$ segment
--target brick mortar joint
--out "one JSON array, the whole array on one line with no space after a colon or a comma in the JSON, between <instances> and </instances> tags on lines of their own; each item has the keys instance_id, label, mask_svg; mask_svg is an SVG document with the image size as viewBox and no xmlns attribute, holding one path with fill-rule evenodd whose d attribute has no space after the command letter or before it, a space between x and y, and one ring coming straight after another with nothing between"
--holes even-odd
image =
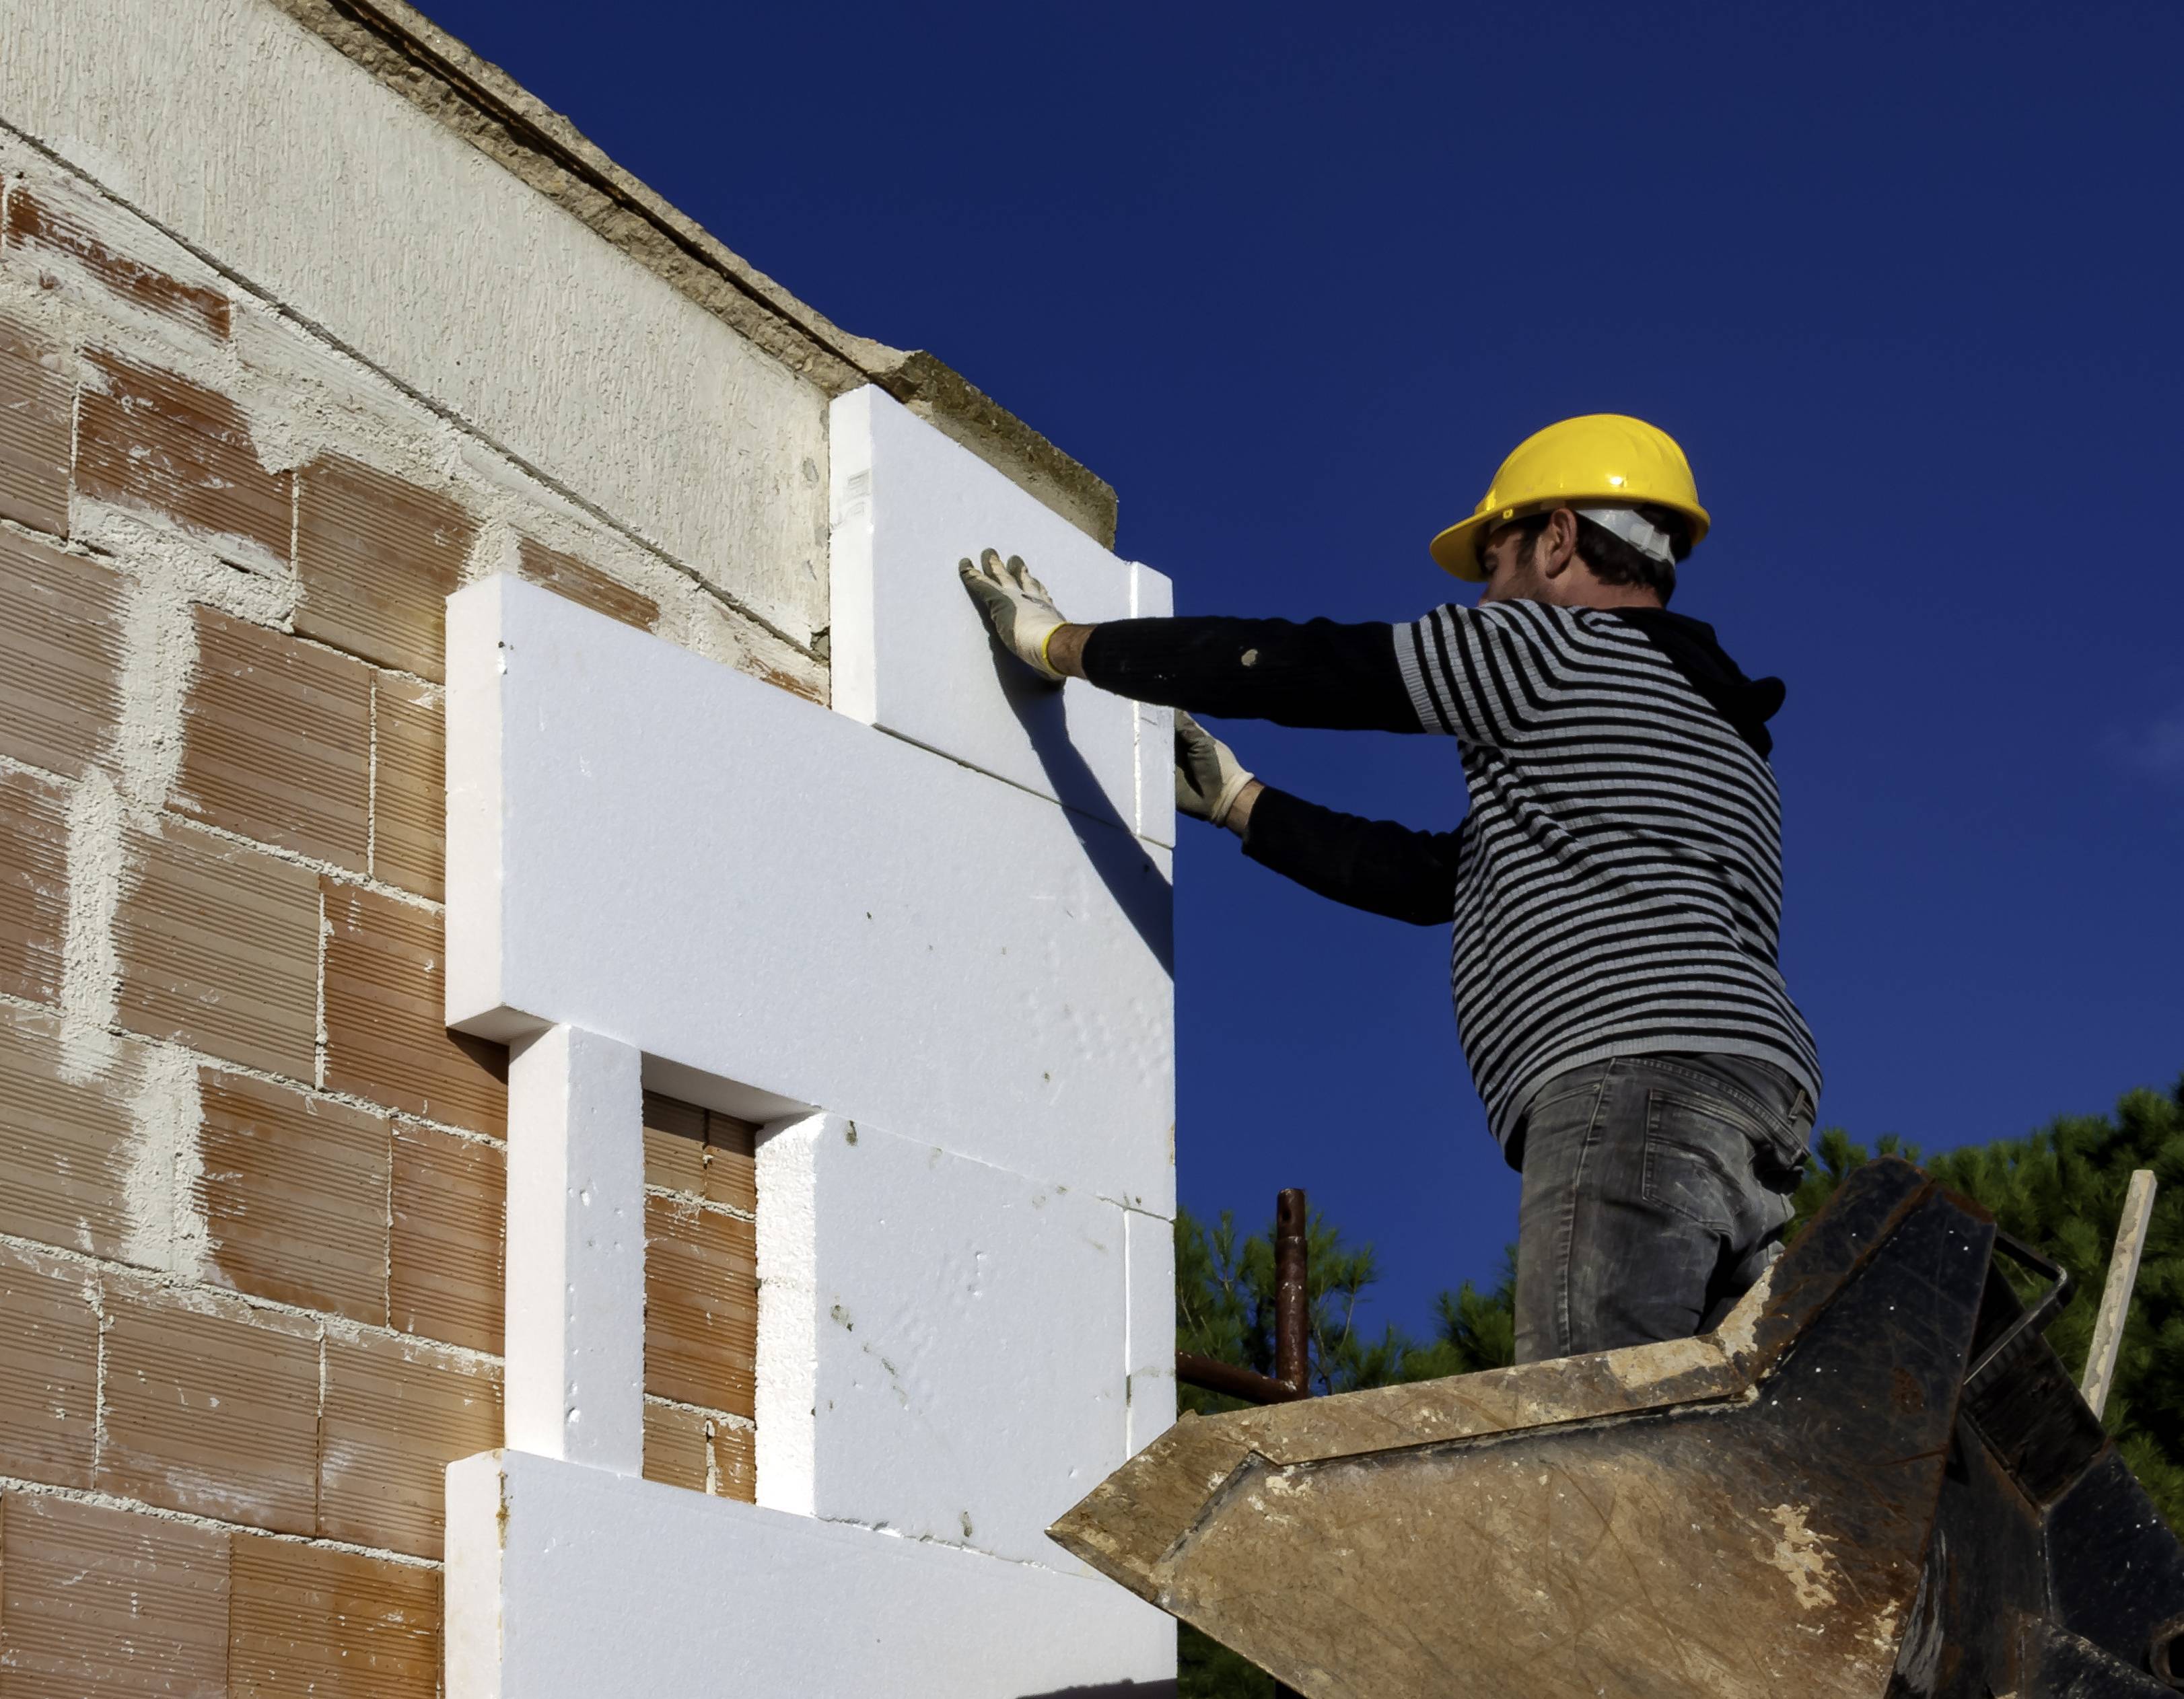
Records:
<instances>
[{"instance_id":1,"label":"brick mortar joint","mask_svg":"<svg viewBox=\"0 0 2184 1699\"><path fill-rule=\"evenodd\" d=\"M367 1342L415 1346L452 1357L471 1368L504 1368L505 1357L445 1341L252 1294L230 1287L209 1284L173 1271L122 1261L0 1231L0 1247L80 1269L101 1278L123 1281L181 1299L209 1299L215 1304L316 1325L318 1340L354 1344ZM103 1287L94 1309L106 1321Z\"/></svg>"},{"instance_id":2,"label":"brick mortar joint","mask_svg":"<svg viewBox=\"0 0 2184 1699\"><path fill-rule=\"evenodd\" d=\"M407 1568L437 1572L444 1568L443 1561L315 1535L299 1535L171 1509L93 1489L69 1488L0 1473L0 1493L52 1499L92 1507L125 1512L173 1524L381 1560Z\"/></svg>"},{"instance_id":3,"label":"brick mortar joint","mask_svg":"<svg viewBox=\"0 0 2184 1699\"><path fill-rule=\"evenodd\" d=\"M643 1395L646 1405L704 1417L724 1427L746 1432L755 1432L755 1419L714 1408L671 1399L648 1392Z\"/></svg>"},{"instance_id":4,"label":"brick mortar joint","mask_svg":"<svg viewBox=\"0 0 2184 1699\"><path fill-rule=\"evenodd\" d=\"M720 1215L749 1224L755 1224L755 1212L671 1187L648 1182L644 1186L644 1195L680 1205L688 1205L699 1212Z\"/></svg>"},{"instance_id":5,"label":"brick mortar joint","mask_svg":"<svg viewBox=\"0 0 2184 1699\"><path fill-rule=\"evenodd\" d=\"M116 1022L98 1028L100 1036L148 1047L162 1046L188 1056L198 1067L290 1090L311 1100L357 1110L402 1127L419 1128L504 1151L505 1138L422 1116L349 1092L322 1086L253 1065L204 1052L186 1044L135 1032ZM0 1009L18 1010L52 1022L64 1018L59 1007L0 991Z\"/></svg>"}]
</instances>

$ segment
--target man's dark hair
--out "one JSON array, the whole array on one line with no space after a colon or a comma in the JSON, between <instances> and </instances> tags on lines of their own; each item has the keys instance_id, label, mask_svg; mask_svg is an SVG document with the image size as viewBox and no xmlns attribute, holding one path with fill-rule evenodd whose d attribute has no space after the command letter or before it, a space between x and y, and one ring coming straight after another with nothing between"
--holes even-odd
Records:
<instances>
[{"instance_id":1,"label":"man's dark hair","mask_svg":"<svg viewBox=\"0 0 2184 1699\"><path fill-rule=\"evenodd\" d=\"M1576 553L1599 580L1605 584L1637 584L1653 588L1665 606L1674 595L1676 581L1675 566L1648 555L1580 512L1577 516ZM1676 561L1680 562L1691 552L1691 526L1686 517L1671 510L1650 504L1638 507L1639 514L1667 534ZM1552 510L1520 518L1512 526L1519 534L1519 560L1529 560L1550 521Z\"/></svg>"}]
</instances>

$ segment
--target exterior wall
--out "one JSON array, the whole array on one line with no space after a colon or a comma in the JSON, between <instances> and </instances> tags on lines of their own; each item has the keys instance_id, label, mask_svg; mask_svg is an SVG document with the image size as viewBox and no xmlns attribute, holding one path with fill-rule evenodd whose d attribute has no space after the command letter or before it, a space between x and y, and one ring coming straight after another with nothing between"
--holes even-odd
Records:
<instances>
[{"instance_id":1,"label":"exterior wall","mask_svg":"<svg viewBox=\"0 0 2184 1699\"><path fill-rule=\"evenodd\" d=\"M1113 493L938 363L840 333L616 170L565 125L394 0L0 0L0 1699L112 1691L433 1695L442 1684L444 1468L502 1443L508 1052L445 1028L445 599L465 583L506 572L816 704L829 700L829 403L872 382L1086 534L1112 537ZM757 1127L715 1104L644 1096L643 1473L688 1499L755 1497ZM1131 1215L1132 1307L1167 1242L1164 1221ZM1139 1409L1161 1408L1165 1347L1145 1350Z\"/></svg>"},{"instance_id":2,"label":"exterior wall","mask_svg":"<svg viewBox=\"0 0 2184 1699\"><path fill-rule=\"evenodd\" d=\"M160 1691L430 1695L438 1691L443 1467L500 1442L506 1052L443 1029L443 604L459 583L504 569L815 701L825 699L825 391L697 309L270 6L9 4L0 25L0 1695ZM645 1100L644 1473L696 1492L750 1498L755 1295L751 1127L656 1095Z\"/></svg>"}]
</instances>

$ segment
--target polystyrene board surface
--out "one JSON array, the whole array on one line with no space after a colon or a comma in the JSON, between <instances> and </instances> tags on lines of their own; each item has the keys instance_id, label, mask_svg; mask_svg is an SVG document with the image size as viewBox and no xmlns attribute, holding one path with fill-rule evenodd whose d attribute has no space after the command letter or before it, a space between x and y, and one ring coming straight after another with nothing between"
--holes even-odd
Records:
<instances>
[{"instance_id":1,"label":"polystyrene board surface","mask_svg":"<svg viewBox=\"0 0 2184 1699\"><path fill-rule=\"evenodd\" d=\"M1073 1571L1081 1566L1045 1537L1045 1529L1126 1459L1126 1384L1118 1348L1126 1334L1125 1211L1083 1191L1042 1183L857 1125L820 1143L814 1165L816 1379L812 1402L814 1508L822 1517L875 1524L905 1534Z\"/></svg>"},{"instance_id":2,"label":"polystyrene board surface","mask_svg":"<svg viewBox=\"0 0 2184 1699\"><path fill-rule=\"evenodd\" d=\"M622 1039L652 1056L1011 1170L1165 1215L1173 1213L1173 1019L1168 852L514 579L499 576L449 599L448 1017L451 1024L500 1039L562 1022Z\"/></svg>"},{"instance_id":3,"label":"polystyrene board surface","mask_svg":"<svg viewBox=\"0 0 2184 1699\"><path fill-rule=\"evenodd\" d=\"M597 1699L604 1695L678 1695L703 1699L809 1699L813 1696L887 1695L892 1699L1031 1699L1064 1693L1172 1696L1176 1668L1173 1621L1111 1583L748 1505L521 1453L504 1451L465 1458L448 1468L447 1621L448 1699Z\"/></svg>"},{"instance_id":4,"label":"polystyrene board surface","mask_svg":"<svg viewBox=\"0 0 2184 1699\"><path fill-rule=\"evenodd\" d=\"M1137 704L1137 738L1139 835L1150 841L1172 847L1175 843L1177 826L1174 800L1173 710L1152 704ZM1143 565L1133 563L1133 616L1145 618L1169 618L1173 613L1173 584L1164 576Z\"/></svg>"},{"instance_id":5,"label":"polystyrene board surface","mask_svg":"<svg viewBox=\"0 0 2184 1699\"><path fill-rule=\"evenodd\" d=\"M1139 714L1135 705L1076 680L1054 690L996 649L958 577L958 562L989 547L1023 559L1072 621L1093 622L1129 617L1138 610L1133 575L1159 576L1119 559L990 466L876 388L866 387L835 399L829 420L833 512L832 662L836 708L1031 790L1164 840L1157 810L1141 819L1139 810Z\"/></svg>"},{"instance_id":6,"label":"polystyrene board surface","mask_svg":"<svg viewBox=\"0 0 2184 1699\"><path fill-rule=\"evenodd\" d=\"M1174 1223L1137 1211L1124 1211L1128 1306L1125 1351L1128 1371L1128 1451L1133 1455L1173 1423L1176 1418Z\"/></svg>"}]
</instances>

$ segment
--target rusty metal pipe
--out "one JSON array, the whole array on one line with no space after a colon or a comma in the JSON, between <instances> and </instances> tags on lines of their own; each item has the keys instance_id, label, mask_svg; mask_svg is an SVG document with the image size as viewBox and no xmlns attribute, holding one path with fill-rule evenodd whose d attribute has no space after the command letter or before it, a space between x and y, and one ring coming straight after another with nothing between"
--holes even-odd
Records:
<instances>
[{"instance_id":1,"label":"rusty metal pipe","mask_svg":"<svg viewBox=\"0 0 2184 1699\"><path fill-rule=\"evenodd\" d=\"M1178 1352L1175 1370L1180 1381L1214 1392L1262 1405L1295 1401L1308 1395L1303 1390L1287 1385L1278 1379L1210 1357L1190 1353Z\"/></svg>"},{"instance_id":2,"label":"rusty metal pipe","mask_svg":"<svg viewBox=\"0 0 2184 1699\"><path fill-rule=\"evenodd\" d=\"M1310 1313L1306 1195L1302 1189L1284 1189L1278 1195L1273 1247L1276 1274L1275 1329L1275 1380L1300 1395L1308 1392Z\"/></svg>"}]
</instances>

